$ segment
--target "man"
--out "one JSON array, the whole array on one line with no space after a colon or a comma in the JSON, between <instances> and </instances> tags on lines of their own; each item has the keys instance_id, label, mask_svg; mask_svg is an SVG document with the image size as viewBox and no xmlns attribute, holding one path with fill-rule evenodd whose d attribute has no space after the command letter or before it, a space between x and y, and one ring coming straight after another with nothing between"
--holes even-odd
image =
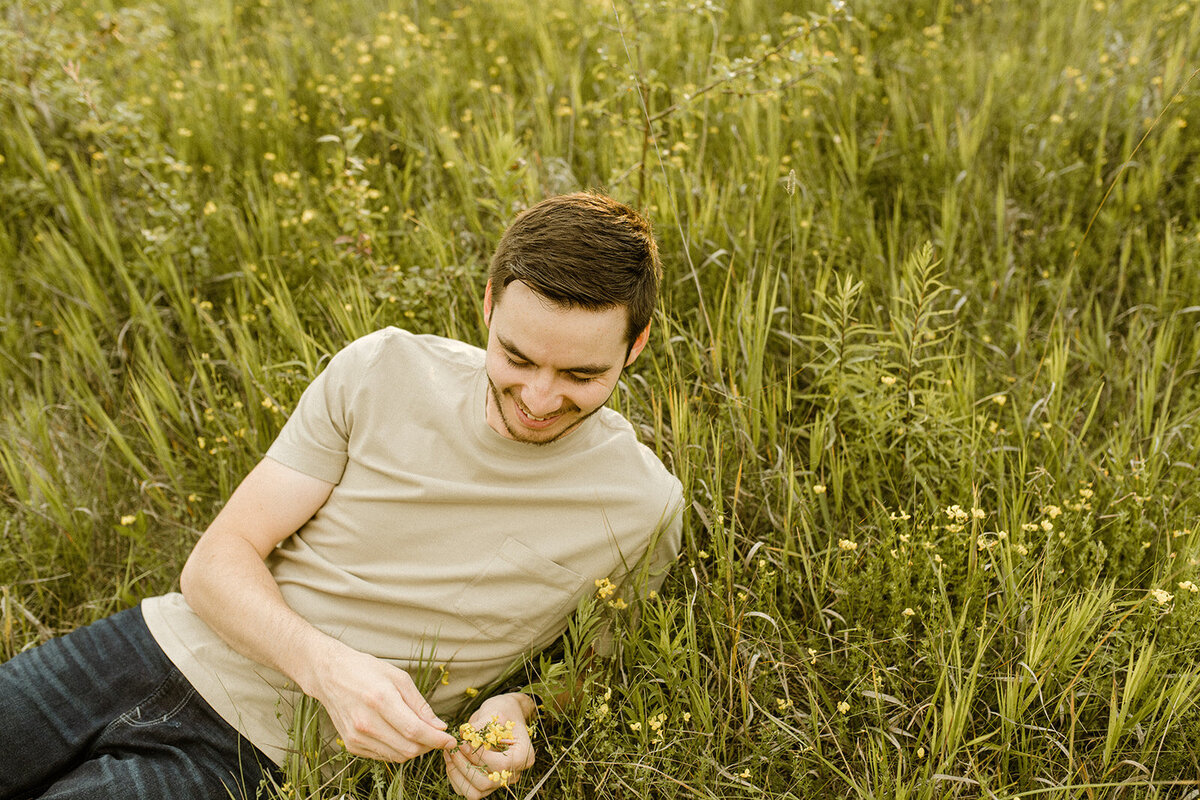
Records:
<instances>
[{"instance_id":1,"label":"man","mask_svg":"<svg viewBox=\"0 0 1200 800\"><path fill-rule=\"evenodd\" d=\"M514 692L487 698L471 719L479 726L494 716L513 724L512 745L502 752L458 746L442 718L462 707L469 689L487 685L523 656L559 637L575 604L606 576L620 584L644 558L659 575L678 553L681 486L635 437L627 421L605 406L622 372L646 346L661 270L649 225L632 210L598 194L573 194L544 201L521 214L503 236L491 263L484 299L487 351L450 340L387 328L351 343L315 378L264 459L249 473L199 541L181 573L182 594L162 596L16 658L0 669L0 797L223 797L272 774L287 754L287 728L299 691L319 700L347 751L398 763L440 749L452 787L463 796L479 799L499 787L487 774L527 769L535 759L526 724L536 707L530 696ZM434 663L445 671L428 698L419 691L414 674Z\"/></svg>"}]
</instances>

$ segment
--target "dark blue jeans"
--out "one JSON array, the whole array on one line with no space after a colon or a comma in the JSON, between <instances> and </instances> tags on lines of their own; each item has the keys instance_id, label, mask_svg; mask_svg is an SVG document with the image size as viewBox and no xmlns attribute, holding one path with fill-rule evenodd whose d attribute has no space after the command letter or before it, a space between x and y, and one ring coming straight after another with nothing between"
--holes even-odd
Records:
<instances>
[{"instance_id":1,"label":"dark blue jeans","mask_svg":"<svg viewBox=\"0 0 1200 800\"><path fill-rule=\"evenodd\" d=\"M265 776L282 783L277 767L260 751L243 738L204 701L160 649L145 625L140 609L134 607L21 654L0 666L0 800L64 799L145 800L225 800L254 797Z\"/></svg>"}]
</instances>

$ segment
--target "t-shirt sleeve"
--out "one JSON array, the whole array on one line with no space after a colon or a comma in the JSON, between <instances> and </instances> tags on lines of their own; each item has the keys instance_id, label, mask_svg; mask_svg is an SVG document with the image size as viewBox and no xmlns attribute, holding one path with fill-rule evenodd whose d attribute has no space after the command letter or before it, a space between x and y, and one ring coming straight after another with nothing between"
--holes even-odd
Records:
<instances>
[{"instance_id":1,"label":"t-shirt sleeve","mask_svg":"<svg viewBox=\"0 0 1200 800\"><path fill-rule=\"evenodd\" d=\"M670 568L677 560L681 547L682 525L682 497L681 490L676 482L674 492L648 544L646 554L632 572L635 585L634 590L640 592L658 591L663 583Z\"/></svg>"},{"instance_id":2,"label":"t-shirt sleeve","mask_svg":"<svg viewBox=\"0 0 1200 800\"><path fill-rule=\"evenodd\" d=\"M614 578L622 596L629 600L660 589L670 569L677 560L681 547L682 523L682 493L678 480L672 479L673 487L668 499L654 523L645 548L637 559L626 563L625 570Z\"/></svg>"},{"instance_id":3,"label":"t-shirt sleeve","mask_svg":"<svg viewBox=\"0 0 1200 800\"><path fill-rule=\"evenodd\" d=\"M641 558L629 565L629 569L617 579L619 596L627 602L634 603L634 614L638 613L636 601L660 589L670 569L676 561L681 549L683 504L682 489L675 480L673 492ZM610 656L615 652L611 619L604 619L593 643L594 652L602 656Z\"/></svg>"},{"instance_id":4,"label":"t-shirt sleeve","mask_svg":"<svg viewBox=\"0 0 1200 800\"><path fill-rule=\"evenodd\" d=\"M355 341L334 356L325 368L304 391L295 409L266 454L270 458L305 474L332 483L340 483L348 458L348 448L354 421L354 396L374 351L372 336Z\"/></svg>"}]
</instances>

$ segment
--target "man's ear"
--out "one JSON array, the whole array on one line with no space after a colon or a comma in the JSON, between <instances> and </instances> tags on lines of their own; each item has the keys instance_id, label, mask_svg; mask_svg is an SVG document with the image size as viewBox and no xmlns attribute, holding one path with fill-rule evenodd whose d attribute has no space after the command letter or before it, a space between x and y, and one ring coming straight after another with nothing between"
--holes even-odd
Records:
<instances>
[{"instance_id":1,"label":"man's ear","mask_svg":"<svg viewBox=\"0 0 1200 800\"><path fill-rule=\"evenodd\" d=\"M490 319L493 307L492 288L492 282L490 278L486 283L483 301L483 311L485 327L490 327Z\"/></svg>"},{"instance_id":2,"label":"man's ear","mask_svg":"<svg viewBox=\"0 0 1200 800\"><path fill-rule=\"evenodd\" d=\"M629 349L629 354L624 365L626 367L630 366L645 347L649 339L651 324L648 324L636 338Z\"/></svg>"}]
</instances>

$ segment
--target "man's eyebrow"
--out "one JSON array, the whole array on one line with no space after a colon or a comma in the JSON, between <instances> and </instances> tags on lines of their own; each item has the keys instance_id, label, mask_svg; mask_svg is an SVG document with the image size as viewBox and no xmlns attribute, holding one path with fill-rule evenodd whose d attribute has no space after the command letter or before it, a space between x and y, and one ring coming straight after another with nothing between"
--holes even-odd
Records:
<instances>
[{"instance_id":1,"label":"man's eyebrow","mask_svg":"<svg viewBox=\"0 0 1200 800\"><path fill-rule=\"evenodd\" d=\"M606 373L611 369L611 365L595 364L586 364L562 369L558 371L586 375L601 375ZM505 350L518 359L535 364L534 360L525 355L515 344L502 335L497 334L497 340Z\"/></svg>"}]
</instances>

